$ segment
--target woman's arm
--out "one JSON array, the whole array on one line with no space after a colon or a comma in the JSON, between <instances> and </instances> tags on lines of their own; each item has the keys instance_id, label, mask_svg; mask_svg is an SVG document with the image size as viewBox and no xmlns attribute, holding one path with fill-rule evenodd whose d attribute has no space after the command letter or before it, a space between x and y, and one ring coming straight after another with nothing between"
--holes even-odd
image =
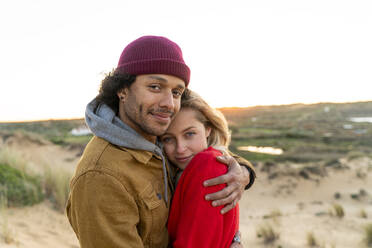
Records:
<instances>
[{"instance_id":1,"label":"woman's arm","mask_svg":"<svg viewBox=\"0 0 372 248\"><path fill-rule=\"evenodd\" d=\"M168 230L170 234L171 245L175 248L185 248L198 247L202 248L217 247L230 247L234 235L238 228L238 221L239 217L237 208L224 215L220 213L222 206L216 207L212 207L211 202L204 200L204 195L223 189L226 186L222 184L210 187L203 187L203 181L226 173L227 169L226 166L216 161L215 156L211 156L210 152L202 152L195 156L182 176L176 189L171 208L168 224Z\"/></svg>"},{"instance_id":2,"label":"woman's arm","mask_svg":"<svg viewBox=\"0 0 372 248\"><path fill-rule=\"evenodd\" d=\"M226 205L221 211L222 214L226 213L232 209L237 203L240 199L245 189L251 187L254 182L256 175L253 166L245 159L235 155L231 153L233 155L225 155L218 158L219 161L227 165L229 169L227 173L218 177L208 180L204 182L204 186L208 187L220 184L228 184L224 189L205 196L206 200L212 201L213 206L217 206Z\"/></svg>"}]
</instances>

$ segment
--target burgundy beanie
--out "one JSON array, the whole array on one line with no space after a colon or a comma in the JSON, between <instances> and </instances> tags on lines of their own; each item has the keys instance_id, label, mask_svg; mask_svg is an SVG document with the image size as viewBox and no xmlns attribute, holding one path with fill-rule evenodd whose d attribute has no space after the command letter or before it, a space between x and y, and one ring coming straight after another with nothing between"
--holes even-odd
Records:
<instances>
[{"instance_id":1,"label":"burgundy beanie","mask_svg":"<svg viewBox=\"0 0 372 248\"><path fill-rule=\"evenodd\" d=\"M135 40L126 46L121 55L119 61L117 68L120 72L136 75L149 74L164 74L176 76L184 80L186 86L188 85L190 78L190 70L183 59L181 48L174 42L164 37L158 36L144 36Z\"/></svg>"}]
</instances>

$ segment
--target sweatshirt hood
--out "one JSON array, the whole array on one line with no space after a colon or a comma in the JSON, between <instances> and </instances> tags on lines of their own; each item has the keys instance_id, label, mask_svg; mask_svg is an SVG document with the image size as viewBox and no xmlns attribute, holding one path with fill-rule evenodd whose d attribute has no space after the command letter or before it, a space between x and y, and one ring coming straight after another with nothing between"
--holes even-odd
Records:
<instances>
[{"instance_id":1,"label":"sweatshirt hood","mask_svg":"<svg viewBox=\"0 0 372 248\"><path fill-rule=\"evenodd\" d=\"M115 145L132 149L149 151L159 155L162 153L160 147L150 142L140 135L133 129L123 122L119 117L115 115L114 111L108 106L102 103L96 108L97 104L95 100L93 100L87 105L85 115L85 120L89 128L96 136L104 139Z\"/></svg>"},{"instance_id":2,"label":"sweatshirt hood","mask_svg":"<svg viewBox=\"0 0 372 248\"><path fill-rule=\"evenodd\" d=\"M154 153L162 158L163 168L163 172L165 187L165 198L166 204L168 201L168 192L167 188L168 186L166 165L165 164L165 159L163 153L159 143L155 144L150 142L140 135L133 129L123 122L108 105L102 103L97 106L96 100L92 100L86 107L85 116L85 120L87 125L94 135L98 137L102 138L111 143L115 145L131 149L138 150L148 151Z\"/></svg>"}]
</instances>

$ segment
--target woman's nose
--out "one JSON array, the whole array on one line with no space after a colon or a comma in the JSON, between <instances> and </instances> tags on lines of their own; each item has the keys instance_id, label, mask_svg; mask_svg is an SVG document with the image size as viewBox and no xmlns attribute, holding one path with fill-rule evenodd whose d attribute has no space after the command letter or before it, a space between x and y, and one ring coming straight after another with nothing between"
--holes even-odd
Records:
<instances>
[{"instance_id":1,"label":"woman's nose","mask_svg":"<svg viewBox=\"0 0 372 248\"><path fill-rule=\"evenodd\" d=\"M185 143L181 141L182 142L177 142L177 153L181 153L185 152L186 148L186 144Z\"/></svg>"}]
</instances>

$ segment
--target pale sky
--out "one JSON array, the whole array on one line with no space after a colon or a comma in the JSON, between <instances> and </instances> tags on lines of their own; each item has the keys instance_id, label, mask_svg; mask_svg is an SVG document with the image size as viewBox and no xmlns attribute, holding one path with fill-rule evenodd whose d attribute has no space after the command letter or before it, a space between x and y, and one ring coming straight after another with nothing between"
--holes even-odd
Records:
<instances>
[{"instance_id":1,"label":"pale sky","mask_svg":"<svg viewBox=\"0 0 372 248\"><path fill-rule=\"evenodd\" d=\"M95 1L10 0L0 2L0 121L83 117L86 104L94 98L104 74L116 66L123 48L131 41L143 35L156 35L165 36L179 44L183 51L185 61L191 69L190 88L198 92L214 107L247 106L298 103L364 101L372 99L372 1L352 0L348 1L336 0L264 0L220 1L216 0L182 1L172 0L166 1L120 0Z\"/></svg>"}]
</instances>

